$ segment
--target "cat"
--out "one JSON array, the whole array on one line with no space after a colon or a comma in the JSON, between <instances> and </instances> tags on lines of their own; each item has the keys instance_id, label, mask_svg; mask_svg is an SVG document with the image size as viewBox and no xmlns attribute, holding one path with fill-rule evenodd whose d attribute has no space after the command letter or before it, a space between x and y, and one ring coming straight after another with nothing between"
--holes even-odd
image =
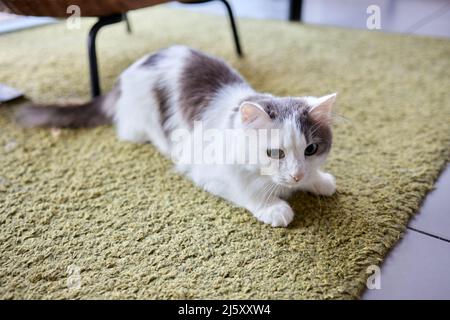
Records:
<instances>
[{"instance_id":1,"label":"cat","mask_svg":"<svg viewBox=\"0 0 450 320\"><path fill-rule=\"evenodd\" d=\"M55 105L44 106L32 105L22 108L17 115L18 122L26 127L88 127L114 123L118 139L139 143L151 142L165 157L172 158L173 142L170 137L178 130L183 129L192 134L195 123L201 123L203 128L254 130L278 130L279 142L275 145L267 144L258 146L266 164L276 161L278 167L275 173L268 175L261 174L261 163L251 165L243 164L226 164L178 163L175 167L187 176L197 185L209 192L248 210L260 221L275 227L287 227L294 217L294 213L286 199L298 190L329 196L336 191L335 177L320 170L328 155L332 144L331 117L336 93L318 97L277 97L267 93L258 93L245 81L243 77L223 60L184 46L176 45L145 56L126 69L121 75L111 91L82 105L61 106Z\"/></svg>"}]
</instances>

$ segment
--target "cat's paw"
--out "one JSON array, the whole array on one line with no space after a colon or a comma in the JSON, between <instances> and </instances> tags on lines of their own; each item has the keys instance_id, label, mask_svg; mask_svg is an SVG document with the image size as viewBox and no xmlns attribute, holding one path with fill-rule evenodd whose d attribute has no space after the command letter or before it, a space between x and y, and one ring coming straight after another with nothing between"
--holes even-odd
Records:
<instances>
[{"instance_id":1,"label":"cat's paw","mask_svg":"<svg viewBox=\"0 0 450 320\"><path fill-rule=\"evenodd\" d=\"M270 225L274 227L287 227L293 219L294 215L292 208L285 202L278 202L278 203L268 206L256 212L255 217L260 221Z\"/></svg>"},{"instance_id":2,"label":"cat's paw","mask_svg":"<svg viewBox=\"0 0 450 320\"><path fill-rule=\"evenodd\" d=\"M334 176L328 173L323 173L321 172L316 181L313 182L312 185L311 191L315 194L319 195L330 196L334 194L336 190L336 184Z\"/></svg>"}]
</instances>

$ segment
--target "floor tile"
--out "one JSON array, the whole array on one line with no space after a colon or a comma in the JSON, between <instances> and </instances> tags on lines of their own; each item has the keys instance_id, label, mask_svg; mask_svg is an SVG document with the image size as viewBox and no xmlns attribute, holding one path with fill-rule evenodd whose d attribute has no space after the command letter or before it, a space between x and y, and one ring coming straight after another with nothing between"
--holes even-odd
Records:
<instances>
[{"instance_id":1,"label":"floor tile","mask_svg":"<svg viewBox=\"0 0 450 320\"><path fill-rule=\"evenodd\" d=\"M320 24L347 27L366 29L368 16L367 8L372 5L378 6L380 10L381 31L388 32L409 32L410 28L415 26L418 22L428 18L432 19L438 12L446 9L449 5L449 0L432 0L428 1L418 0L362 0L358 1L348 0L304 0L303 20L305 23ZM450 37L450 28L439 30L439 36L443 36ZM432 34L437 27L428 31Z\"/></svg>"},{"instance_id":2,"label":"floor tile","mask_svg":"<svg viewBox=\"0 0 450 320\"><path fill-rule=\"evenodd\" d=\"M236 16L248 18L267 19L279 19L286 20L288 17L289 0L248 0L244 1L240 0L228 0ZM197 4L181 4L176 2L168 4L170 6L176 8L186 9L199 12L224 15L225 11L223 4L217 1L213 1L209 3Z\"/></svg>"},{"instance_id":3,"label":"floor tile","mask_svg":"<svg viewBox=\"0 0 450 320\"><path fill-rule=\"evenodd\" d=\"M449 240L450 240L450 203L449 199L450 195L450 165L448 165L437 181L435 187L436 189L429 193L421 207L419 212L410 222L409 227Z\"/></svg>"},{"instance_id":4,"label":"floor tile","mask_svg":"<svg viewBox=\"0 0 450 320\"><path fill-rule=\"evenodd\" d=\"M445 0L344 0L303 0L303 22L313 24L319 24L344 27L367 29L367 20L369 16L366 9L373 4L380 7L381 31L390 32L410 33L443 37L450 37L450 21L446 12L450 7L450 2ZM234 0L229 0L237 17L268 19L279 19L286 20L288 16L289 0L248 0L244 1ZM168 4L173 7L206 13L224 15L225 11L222 4L218 2L190 5L175 3Z\"/></svg>"},{"instance_id":5,"label":"floor tile","mask_svg":"<svg viewBox=\"0 0 450 320\"><path fill-rule=\"evenodd\" d=\"M385 260L381 268L381 289L376 289L366 290L362 298L367 300L378 299L450 299L450 243L408 229L403 238L389 254Z\"/></svg>"},{"instance_id":6,"label":"floor tile","mask_svg":"<svg viewBox=\"0 0 450 320\"><path fill-rule=\"evenodd\" d=\"M6 33L15 31L39 26L54 23L58 21L53 18L43 17L20 17L16 19L10 19L1 21L0 26L0 33Z\"/></svg>"},{"instance_id":7,"label":"floor tile","mask_svg":"<svg viewBox=\"0 0 450 320\"><path fill-rule=\"evenodd\" d=\"M448 37L450 36L450 1L449 4L448 9L438 12L434 15L433 20L419 27L413 31L414 34L421 35L431 36Z\"/></svg>"}]
</instances>

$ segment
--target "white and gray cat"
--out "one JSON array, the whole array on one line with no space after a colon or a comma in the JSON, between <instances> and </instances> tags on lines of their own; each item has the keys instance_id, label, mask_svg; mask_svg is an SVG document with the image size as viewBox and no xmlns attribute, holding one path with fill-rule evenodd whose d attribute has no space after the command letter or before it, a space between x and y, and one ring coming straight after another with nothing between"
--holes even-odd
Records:
<instances>
[{"instance_id":1,"label":"white and gray cat","mask_svg":"<svg viewBox=\"0 0 450 320\"><path fill-rule=\"evenodd\" d=\"M274 175L262 175L258 165L249 166L240 164L222 165L182 164L177 168L192 179L194 183L210 192L249 210L258 220L276 227L286 227L293 219L293 210L285 200L295 191L302 190L321 195L332 195L335 191L335 180L333 176L320 170L328 155L332 142L332 134L330 126L331 110L337 94L332 94L321 97L276 97L269 94L256 92L240 75L222 60L184 46L173 46L139 59L121 74L116 85L109 93L83 105L69 106L27 106L18 113L18 122L27 127L45 126L52 127L86 127L114 123L119 139L141 143L150 141L163 155L170 157L172 152L171 134L178 129L192 130L195 121L201 121L204 128L224 129L279 129L280 141L276 146L263 145L265 157L276 158L279 168Z\"/></svg>"}]
</instances>

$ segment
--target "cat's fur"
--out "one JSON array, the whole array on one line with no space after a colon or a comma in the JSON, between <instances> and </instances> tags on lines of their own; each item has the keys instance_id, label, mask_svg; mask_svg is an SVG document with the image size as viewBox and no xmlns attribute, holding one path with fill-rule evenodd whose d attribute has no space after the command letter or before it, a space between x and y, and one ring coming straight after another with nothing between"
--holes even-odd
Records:
<instances>
[{"instance_id":1,"label":"cat's fur","mask_svg":"<svg viewBox=\"0 0 450 320\"><path fill-rule=\"evenodd\" d=\"M171 134L174 130L183 129L192 130L195 121L201 121L204 128L227 129L280 129L281 148L285 152L285 158L279 160L279 171L273 175L261 175L259 165L226 164L181 164L176 167L201 187L238 205L246 208L259 220L274 226L287 226L295 215L285 199L295 191L302 190L328 196L335 192L335 180L333 175L319 171L330 150L332 138L330 124L331 108L335 100L335 94L322 97L276 97L254 91L239 74L221 60L183 46L174 46L142 58L123 72L114 88L107 94L83 105L62 107L56 106L32 106L22 109L18 115L19 122L27 127L42 126L67 127L94 126L114 122L119 139L141 143L150 141L167 157L171 156ZM305 148L312 143L316 143L318 147L316 154L305 157Z\"/></svg>"}]
</instances>

